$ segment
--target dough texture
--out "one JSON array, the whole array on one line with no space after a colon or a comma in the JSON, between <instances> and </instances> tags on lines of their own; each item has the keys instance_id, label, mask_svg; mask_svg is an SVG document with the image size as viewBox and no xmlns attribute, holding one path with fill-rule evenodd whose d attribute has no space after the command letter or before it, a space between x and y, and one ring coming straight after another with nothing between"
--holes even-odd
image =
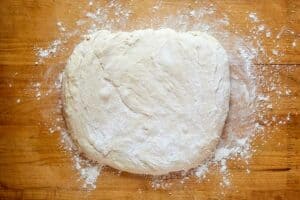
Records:
<instances>
[{"instance_id":1,"label":"dough texture","mask_svg":"<svg viewBox=\"0 0 300 200\"><path fill-rule=\"evenodd\" d=\"M66 121L72 137L77 144L81 152L91 159L120 170L133 173L159 175L174 171L187 170L202 164L213 155L221 135L229 107L230 82L228 61L226 52L216 39L206 33L196 32L179 32L169 29L153 30L148 29L129 32L117 32L113 33L105 30L96 32L87 39L76 46L69 60L64 73L63 86L64 108Z\"/></svg>"}]
</instances>

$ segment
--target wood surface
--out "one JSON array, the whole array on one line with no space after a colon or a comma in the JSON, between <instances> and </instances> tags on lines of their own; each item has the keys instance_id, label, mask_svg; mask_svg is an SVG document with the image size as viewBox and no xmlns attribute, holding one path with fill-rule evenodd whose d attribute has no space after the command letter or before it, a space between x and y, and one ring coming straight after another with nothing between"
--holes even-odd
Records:
<instances>
[{"instance_id":1,"label":"wood surface","mask_svg":"<svg viewBox=\"0 0 300 200\"><path fill-rule=\"evenodd\" d=\"M36 66L36 56L33 48L37 46L45 47L59 35L56 25L57 21L62 20L70 27L76 27L74 20L80 18L87 7L87 1L25 0L0 0L0 199L275 199L300 199L300 98L300 68L299 39L296 48L287 47L292 41L291 36L286 36L281 42L280 48L286 48L285 55L276 61L278 75L282 85L291 88L291 95L281 97L274 106L270 113L282 118L291 113L291 119L286 125L278 126L271 135L266 133L265 139L256 139L252 144L258 148L249 162L250 173L246 172L242 165L235 161L229 163L231 186L225 189L220 189L219 184L221 176L212 169L204 183L199 183L195 180L189 180L183 185L175 186L165 190L161 189L155 190L151 187L150 179L125 173L118 175L111 168L106 168L99 179L95 190L87 191L81 187L82 183L71 159L71 155L62 149L58 133L49 134L49 124L51 120L62 117L61 111L59 107L60 94L58 90L38 101L35 95L35 89L32 82L41 82L41 93L55 88L55 77L63 68L66 62L57 62L56 58ZM254 11L263 18L268 26L276 32L283 26L290 27L298 34L300 30L300 0L225 0L223 1L210 1L217 5L219 9L225 11L230 8L230 21L244 30L248 29L245 17L246 11ZM132 6L133 17L138 18L152 14L145 11L145 7L153 6L156 1L146 0L124 1L124 5ZM161 2L168 12L184 7L197 7L192 1L166 0ZM275 66L262 58L258 60L255 67L265 66L267 70L262 74L267 78L273 76L271 72ZM61 60L65 60L69 55L75 43L71 42L69 51L57 56ZM271 49L273 44L265 41L264 46ZM49 65L56 65L50 72ZM262 90L262 92L269 93L272 97L274 93ZM18 104L17 99L22 100Z\"/></svg>"}]
</instances>

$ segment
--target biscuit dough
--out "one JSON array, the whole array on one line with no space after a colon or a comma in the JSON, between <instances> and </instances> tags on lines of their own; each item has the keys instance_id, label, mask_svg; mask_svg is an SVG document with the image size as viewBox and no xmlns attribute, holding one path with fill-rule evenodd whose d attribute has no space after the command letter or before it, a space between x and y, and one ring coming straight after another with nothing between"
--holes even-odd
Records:
<instances>
[{"instance_id":1,"label":"biscuit dough","mask_svg":"<svg viewBox=\"0 0 300 200\"><path fill-rule=\"evenodd\" d=\"M130 32L112 32L104 30L96 32L88 39L77 45L68 61L64 74L63 85L64 109L66 121L71 135L81 151L89 158L103 164L125 171L134 173L159 175L174 171L187 170L200 165L212 156L221 135L229 107L230 82L228 61L226 52L215 38L205 33L199 32L176 32L170 29L153 30L147 29Z\"/></svg>"}]
</instances>

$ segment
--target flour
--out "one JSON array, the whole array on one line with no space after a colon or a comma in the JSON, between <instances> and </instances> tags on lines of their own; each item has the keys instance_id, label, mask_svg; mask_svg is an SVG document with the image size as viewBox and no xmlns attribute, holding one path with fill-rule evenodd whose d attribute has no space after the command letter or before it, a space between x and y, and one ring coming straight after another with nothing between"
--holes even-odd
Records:
<instances>
[{"instance_id":1,"label":"flour","mask_svg":"<svg viewBox=\"0 0 300 200\"><path fill-rule=\"evenodd\" d=\"M58 40L54 40L47 48L37 48L36 51L37 49L37 54L39 58L39 62L42 62L44 58L48 58L49 56L53 55L57 52L60 47L60 46L62 43L60 39L56 39Z\"/></svg>"},{"instance_id":2,"label":"flour","mask_svg":"<svg viewBox=\"0 0 300 200\"><path fill-rule=\"evenodd\" d=\"M255 12L250 12L248 16L249 16L250 20L254 22L258 22L259 21L257 16Z\"/></svg>"},{"instance_id":3,"label":"flour","mask_svg":"<svg viewBox=\"0 0 300 200\"><path fill-rule=\"evenodd\" d=\"M59 31L64 32L66 31L66 27L64 26L62 22L58 21L60 22L57 22L57 24Z\"/></svg>"},{"instance_id":4,"label":"flour","mask_svg":"<svg viewBox=\"0 0 300 200\"><path fill-rule=\"evenodd\" d=\"M80 176L81 179L84 180L83 187L86 188L95 189L96 187L96 183L97 179L100 174L102 166L101 166L97 164L93 164L89 163L86 159L82 159L79 155L77 155L73 157L73 162L75 163L75 167L78 172L79 172Z\"/></svg>"},{"instance_id":5,"label":"flour","mask_svg":"<svg viewBox=\"0 0 300 200\"><path fill-rule=\"evenodd\" d=\"M149 28L159 28L163 27L172 28L178 31L187 31L194 30L208 32L217 38L225 47L228 53L232 69L232 101L236 103L232 105L229 118L225 129L224 136L218 147L214 156L207 164L198 167L190 172L177 175L170 175L153 177L150 183L154 189L162 188L167 189L175 185L176 179L182 184L189 180L190 176L196 176L200 182L207 180L207 174L213 173L210 166L218 166L219 172L221 176L220 187L224 188L233 186L230 180L231 175L226 163L230 160L237 159L245 163L245 173L251 173L251 169L247 165L256 148L250 144L257 137L262 138L262 143L266 142L271 133L276 131L277 127L287 124L291 121L294 113L290 113L286 116L280 116L274 115L270 117L270 111L275 108L282 96L294 94L294 90L282 84L279 75L280 66L275 64L285 55L285 49L280 42L287 36L296 36L289 45L293 48L297 48L297 36L294 31L286 27L276 30L270 29L258 15L255 11L245 12L245 18L250 23L249 32L243 32L239 26L231 22L230 7L227 12L221 12L216 4L207 4L202 1L195 1L197 9L182 8L177 10L175 14L156 15L164 9L164 3L159 0L149 9L153 16L137 19L131 17L133 13L128 6L114 0L98 8L95 2L89 0L90 9L79 19L75 20L77 28L72 30L66 28L62 19L56 24L62 35L46 48L36 48L38 62L37 66L43 61L54 56L58 53L62 53L64 42L78 37L87 38L89 34L101 29L116 30L129 30ZM57 132L61 132L66 150L71 152L74 158L74 167L78 172L86 187L94 188L98 176L101 170L101 166L93 165L87 166L87 170L82 170L81 161L73 147L72 141L66 142L67 135L63 129L59 130L62 125L54 120L53 124L48 131ZM260 65L256 68L256 64L265 62L274 63L271 69L267 69L268 66ZM271 44L274 48L265 48L264 38ZM287 67L282 70L287 73L293 73L291 68ZM44 95L36 90L37 99ZM60 86L48 92L60 91ZM275 96L268 96L268 92L274 92ZM266 80L266 72L269 76ZM263 88L264 93L260 92Z\"/></svg>"},{"instance_id":6,"label":"flour","mask_svg":"<svg viewBox=\"0 0 300 200\"><path fill-rule=\"evenodd\" d=\"M206 175L209 170L208 165L203 165L201 166L197 168L196 167L195 174L200 180L203 180L206 176Z\"/></svg>"},{"instance_id":7,"label":"flour","mask_svg":"<svg viewBox=\"0 0 300 200\"><path fill-rule=\"evenodd\" d=\"M63 144L63 148L68 152L73 154L72 160L74 164L74 168L76 169L80 176L80 180L83 180L82 188L92 189L96 189L96 183L99 175L100 175L102 167L101 165L94 163L93 163L79 155L78 152L77 148L74 144L68 133L64 132L66 131L61 131L61 143Z\"/></svg>"}]
</instances>

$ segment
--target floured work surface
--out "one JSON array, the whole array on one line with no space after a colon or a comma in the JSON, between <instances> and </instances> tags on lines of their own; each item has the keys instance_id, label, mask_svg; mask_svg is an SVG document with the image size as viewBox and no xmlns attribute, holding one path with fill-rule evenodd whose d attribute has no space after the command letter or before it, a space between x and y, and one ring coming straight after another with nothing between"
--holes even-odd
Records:
<instances>
[{"instance_id":1,"label":"floured work surface","mask_svg":"<svg viewBox=\"0 0 300 200\"><path fill-rule=\"evenodd\" d=\"M68 1L61 3L39 1L35 3L16 1L2 1L0 6L1 12L1 78L0 159L0 197L6 199L20 198L31 199L46 198L69 199L81 197L85 198L122 199L126 198L147 199L171 198L184 199L232 198L238 199L269 198L294 199L299 198L299 129L299 78L300 74L299 39L299 9L296 2L270 1L251 3L247 1L237 3L232 1L201 3L185 1L176 2L170 1L133 1L129 4L122 1L115 1L111 4L83 1L75 3ZM145 28L156 28L162 26L182 30L196 29L209 32L224 43L225 48L234 51L228 54L243 56L242 62L237 58L231 57L231 66L237 66L242 63L243 67L254 69L257 86L255 94L261 102L261 115L257 115L254 125L260 130L251 145L251 158L244 160L226 160L226 165L211 165L204 178L190 177L185 179L175 176L157 179L118 172L110 168L105 168L101 170L96 166L82 168L80 159L64 149L67 147L61 144L61 131L64 127L60 105L60 83L59 76L75 44L79 42L81 36L89 30L91 32L99 27L114 30L129 30ZM241 40L248 40L254 47L254 54L251 48L245 48ZM236 70L236 78L239 82L246 71ZM197 172L200 177L207 168L200 168ZM83 184L91 185L95 185L95 189L84 188ZM248 130L246 126L232 132L238 133L240 129ZM224 156L227 151L220 151L220 156ZM241 136L248 131L240 131ZM92 178L99 177L97 182Z\"/></svg>"}]
</instances>

